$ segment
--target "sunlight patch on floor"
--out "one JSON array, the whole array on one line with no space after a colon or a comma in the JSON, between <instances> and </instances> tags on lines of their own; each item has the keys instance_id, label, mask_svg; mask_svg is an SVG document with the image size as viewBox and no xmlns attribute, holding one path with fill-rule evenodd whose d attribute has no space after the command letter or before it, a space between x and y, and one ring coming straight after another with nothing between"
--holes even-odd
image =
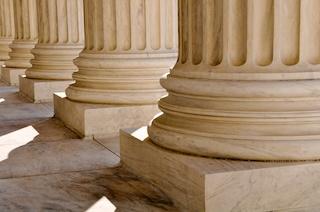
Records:
<instances>
[{"instance_id":1,"label":"sunlight patch on floor","mask_svg":"<svg viewBox=\"0 0 320 212\"><path fill-rule=\"evenodd\" d=\"M28 127L23 128L7 134L0 136L0 161L4 160L8 158L10 152L20 147L25 145L33 140L34 140L35 137L39 135L38 131L35 130L32 126L28 126Z\"/></svg>"},{"instance_id":2,"label":"sunlight patch on floor","mask_svg":"<svg viewBox=\"0 0 320 212\"><path fill-rule=\"evenodd\" d=\"M99 212L104 211L109 212L113 212L117 209L116 208L106 197L103 197L100 199L95 203L88 209L87 208L86 212Z\"/></svg>"},{"instance_id":3,"label":"sunlight patch on floor","mask_svg":"<svg viewBox=\"0 0 320 212\"><path fill-rule=\"evenodd\" d=\"M5 102L5 99L4 98L0 98L0 103Z\"/></svg>"}]
</instances>

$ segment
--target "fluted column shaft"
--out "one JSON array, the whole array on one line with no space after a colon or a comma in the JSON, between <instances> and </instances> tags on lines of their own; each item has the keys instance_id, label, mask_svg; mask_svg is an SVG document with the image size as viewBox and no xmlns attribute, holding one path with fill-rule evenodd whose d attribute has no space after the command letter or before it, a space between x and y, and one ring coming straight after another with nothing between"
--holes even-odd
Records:
<instances>
[{"instance_id":1,"label":"fluted column shaft","mask_svg":"<svg viewBox=\"0 0 320 212\"><path fill-rule=\"evenodd\" d=\"M149 129L149 134L154 143L170 149L203 156L226 158L261 160L300 160L320 158L320 27L320 2L316 0L258 0L180 0L180 55L178 63L168 76L160 82L170 94L159 102L160 109L165 113L155 119Z\"/></svg>"},{"instance_id":2,"label":"fluted column shaft","mask_svg":"<svg viewBox=\"0 0 320 212\"><path fill-rule=\"evenodd\" d=\"M69 99L76 101L95 103L136 104L149 104L154 103L165 93L159 83L159 78L168 71L175 64L177 56L177 0L84 0L85 16L85 48L75 62L80 72L74 73L73 77L76 82L67 89L66 93Z\"/></svg>"},{"instance_id":3,"label":"fluted column shaft","mask_svg":"<svg viewBox=\"0 0 320 212\"><path fill-rule=\"evenodd\" d=\"M72 73L77 71L77 67L73 64L73 61L78 55L83 48L84 44L83 15L83 0L37 0L38 10L39 36L39 40L37 45L32 51L35 57L32 61L32 68L29 68L26 72L27 78L59 80L68 80L72 79Z\"/></svg>"},{"instance_id":4,"label":"fluted column shaft","mask_svg":"<svg viewBox=\"0 0 320 212\"><path fill-rule=\"evenodd\" d=\"M22 69L26 68L31 67L30 60L34 57L31 53L31 49L33 49L36 43L38 38L37 19L37 9L36 0L13 0L14 12L15 33L15 37L13 43L9 46L13 50L9 53L10 59L5 62L6 67L13 68L22 68Z\"/></svg>"},{"instance_id":5,"label":"fluted column shaft","mask_svg":"<svg viewBox=\"0 0 320 212\"><path fill-rule=\"evenodd\" d=\"M9 54L7 54L11 51L9 47L9 44L13 41L14 37L14 30L15 32L14 25L14 18L13 5L13 1L11 0L0 0L0 61L4 61L9 59Z\"/></svg>"}]
</instances>

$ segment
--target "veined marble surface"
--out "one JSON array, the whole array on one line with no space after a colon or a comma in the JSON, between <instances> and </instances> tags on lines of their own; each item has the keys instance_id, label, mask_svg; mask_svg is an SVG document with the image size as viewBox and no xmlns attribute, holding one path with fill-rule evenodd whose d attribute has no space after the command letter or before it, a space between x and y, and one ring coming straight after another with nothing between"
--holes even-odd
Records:
<instances>
[{"instance_id":1,"label":"veined marble surface","mask_svg":"<svg viewBox=\"0 0 320 212\"><path fill-rule=\"evenodd\" d=\"M89 171L37 176L12 179L4 179L0 180L0 211L4 212L9 211L13 211L17 212L22 211L86 211L103 197L105 197L120 211L176 211L172 205L171 201L155 188L136 177L119 168L108 169Z\"/></svg>"},{"instance_id":2,"label":"veined marble surface","mask_svg":"<svg viewBox=\"0 0 320 212\"><path fill-rule=\"evenodd\" d=\"M119 138L97 138L93 140L81 140L72 132L64 127L62 123L54 118L52 104L31 104L18 95L18 88L7 86L0 82L0 212L65 211L109 211L109 206L116 207L116 211L177 211L170 200L160 191L145 181L127 172L120 166L119 149Z\"/></svg>"}]
</instances>

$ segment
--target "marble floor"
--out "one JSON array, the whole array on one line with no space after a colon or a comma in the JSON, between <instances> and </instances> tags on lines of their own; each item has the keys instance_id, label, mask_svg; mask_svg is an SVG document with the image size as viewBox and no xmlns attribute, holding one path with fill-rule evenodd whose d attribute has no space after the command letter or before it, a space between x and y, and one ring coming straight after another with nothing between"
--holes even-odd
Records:
<instances>
[{"instance_id":1,"label":"marble floor","mask_svg":"<svg viewBox=\"0 0 320 212\"><path fill-rule=\"evenodd\" d=\"M119 155L119 143L118 138L102 138L90 140L81 140L72 132L63 126L61 122L53 118L53 107L51 103L39 104L33 104L18 95L18 89L0 82L0 212L41 211L113 211L115 207L117 211L177 211L170 200L158 189L141 179L131 174L121 167Z\"/></svg>"}]
</instances>

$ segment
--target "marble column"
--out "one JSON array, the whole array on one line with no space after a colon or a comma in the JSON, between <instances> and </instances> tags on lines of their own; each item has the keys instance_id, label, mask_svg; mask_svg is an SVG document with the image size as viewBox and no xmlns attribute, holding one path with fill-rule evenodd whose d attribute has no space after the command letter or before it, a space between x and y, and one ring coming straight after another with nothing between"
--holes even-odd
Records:
<instances>
[{"instance_id":1,"label":"marble column","mask_svg":"<svg viewBox=\"0 0 320 212\"><path fill-rule=\"evenodd\" d=\"M72 73L78 70L72 61L77 57L84 46L83 14L83 0L37 0L38 10L39 36L38 43L32 51L34 58L31 62L33 66L26 70L26 77L22 78L21 79L20 91L35 102L52 101L53 92L61 92L65 90L70 83L72 83Z\"/></svg>"},{"instance_id":2,"label":"marble column","mask_svg":"<svg viewBox=\"0 0 320 212\"><path fill-rule=\"evenodd\" d=\"M19 85L18 76L25 73L25 70L31 66L30 60L34 57L31 52L37 42L38 38L37 17L37 13L36 0L10 0L13 5L15 32L14 40L10 46L11 50L9 54L10 58L5 62L5 67L2 72L5 81L12 85Z\"/></svg>"},{"instance_id":3,"label":"marble column","mask_svg":"<svg viewBox=\"0 0 320 212\"><path fill-rule=\"evenodd\" d=\"M175 1L169 0L162 1L158 0L124 0L120 1L110 0L97 0L91 1L85 0L85 10L86 14L85 18L86 40L85 48L75 62L79 68L79 72L74 73L75 84L71 85L66 91L68 98L75 101L94 103L127 104L151 104L156 102L165 93L158 82L160 77L168 72L169 68L175 64L177 56L177 42L174 26L176 28L173 9Z\"/></svg>"},{"instance_id":4,"label":"marble column","mask_svg":"<svg viewBox=\"0 0 320 212\"><path fill-rule=\"evenodd\" d=\"M270 0L252 1L225 1L213 0L207 1L183 0L180 6L180 55L178 63L167 77L161 80L162 85L170 95L160 100L159 105L164 114L154 120L148 131L152 141L161 146L178 151L202 156L251 160L301 160L320 159L320 24L320 2L316 0L304 1L274 1Z\"/></svg>"},{"instance_id":5,"label":"marble column","mask_svg":"<svg viewBox=\"0 0 320 212\"><path fill-rule=\"evenodd\" d=\"M11 0L0 0L0 67L1 65L0 70L4 63L5 61L9 59L9 52L12 50L8 47L12 42L14 38L14 18L13 5L13 1ZM0 77L1 75L1 70L0 72Z\"/></svg>"},{"instance_id":6,"label":"marble column","mask_svg":"<svg viewBox=\"0 0 320 212\"><path fill-rule=\"evenodd\" d=\"M122 164L138 176L142 176L161 188L175 203L183 211L283 211L296 210L312 211L311 207L319 211L319 199L318 186L320 182L319 161L304 161L302 160L320 160L320 0L179 0L179 38L180 44L179 61L170 73L160 83L170 93L159 101L159 106L163 113L154 119L148 130L149 138L145 128L121 131L120 153Z\"/></svg>"},{"instance_id":7,"label":"marble column","mask_svg":"<svg viewBox=\"0 0 320 212\"><path fill-rule=\"evenodd\" d=\"M132 106L131 113L138 109L143 112L142 106L148 107L145 118L137 118L145 124L147 116L149 119L157 112L156 101L165 94L165 90L160 86L159 80L161 76L169 72L170 67L174 65L177 59L177 48L178 44L177 29L177 4L176 0L84 0L85 16L85 47L75 62L79 69L79 71L73 74L73 78L76 82L70 86L66 91L67 99L75 104L77 102L95 104L99 103L101 108L110 107L110 105ZM132 121L125 121L126 117L122 117L124 122L134 122ZM114 119L118 115L114 114ZM116 127L114 130L119 131Z\"/></svg>"}]
</instances>

